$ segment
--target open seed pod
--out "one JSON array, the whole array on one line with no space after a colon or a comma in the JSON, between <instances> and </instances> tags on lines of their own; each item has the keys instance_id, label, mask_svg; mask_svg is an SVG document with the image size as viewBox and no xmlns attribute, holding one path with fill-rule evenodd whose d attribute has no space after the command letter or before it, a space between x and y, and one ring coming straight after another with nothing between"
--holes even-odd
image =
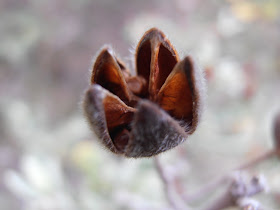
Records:
<instances>
[{"instance_id":1,"label":"open seed pod","mask_svg":"<svg viewBox=\"0 0 280 210\"><path fill-rule=\"evenodd\" d=\"M204 81L202 72L196 66L193 59L189 56L180 61L179 57L175 49L160 30L153 28L144 34L137 47L136 52L136 69L137 75L132 75L123 62L115 55L110 47L103 48L96 59L92 70L90 87L86 92L84 99L84 109L85 115L91 127L105 147L118 154L122 154L128 157L149 157L158 154L174 147L181 143L191 134L196 130L199 121L201 117L204 94Z\"/></svg>"}]
</instances>

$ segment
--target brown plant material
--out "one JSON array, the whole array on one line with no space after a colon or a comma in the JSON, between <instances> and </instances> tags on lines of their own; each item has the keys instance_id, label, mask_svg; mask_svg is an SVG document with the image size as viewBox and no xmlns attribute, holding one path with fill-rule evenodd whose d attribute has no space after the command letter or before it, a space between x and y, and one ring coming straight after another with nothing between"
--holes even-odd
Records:
<instances>
[{"instance_id":1,"label":"brown plant material","mask_svg":"<svg viewBox=\"0 0 280 210\"><path fill-rule=\"evenodd\" d=\"M137 47L136 52L136 69L137 75L133 76L122 61L117 58L110 47L103 48L96 59L92 70L90 86L85 95L84 102L84 111L87 119L91 127L98 136L103 144L113 152L118 154L122 154L128 157L149 157L170 149L176 146L185 140L188 136L196 130L201 114L204 95L204 81L202 73L196 66L193 59L189 56L180 61L177 52L161 31L155 28L152 28L144 34Z\"/></svg>"}]
</instances>

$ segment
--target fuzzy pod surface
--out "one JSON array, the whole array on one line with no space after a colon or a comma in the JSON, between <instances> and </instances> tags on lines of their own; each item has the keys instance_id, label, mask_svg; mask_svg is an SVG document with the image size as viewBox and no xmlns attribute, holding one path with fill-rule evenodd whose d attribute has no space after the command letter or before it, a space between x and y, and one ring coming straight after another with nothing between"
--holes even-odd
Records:
<instances>
[{"instance_id":1,"label":"fuzzy pod surface","mask_svg":"<svg viewBox=\"0 0 280 210\"><path fill-rule=\"evenodd\" d=\"M177 52L163 33L163 32L156 28L152 28L145 33L139 42L136 49L135 58L136 75L132 75L124 62L118 58L110 47L103 47L97 57L92 68L89 88L86 92L84 97L83 106L85 115L90 126L97 135L101 143L107 148L114 153L136 158L141 157L150 157L175 147L186 140L188 136L195 131L201 118L205 94L205 87L203 73L197 66L194 60L191 56L187 56L180 60Z\"/></svg>"}]
</instances>

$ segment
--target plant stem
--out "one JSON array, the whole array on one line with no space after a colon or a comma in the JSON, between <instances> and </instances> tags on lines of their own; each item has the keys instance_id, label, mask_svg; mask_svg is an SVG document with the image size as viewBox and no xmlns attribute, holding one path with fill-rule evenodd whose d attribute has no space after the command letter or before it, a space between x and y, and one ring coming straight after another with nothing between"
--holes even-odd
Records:
<instances>
[{"instance_id":1,"label":"plant stem","mask_svg":"<svg viewBox=\"0 0 280 210\"><path fill-rule=\"evenodd\" d=\"M251 177L250 181L249 182L244 179L240 174L236 174L232 179L231 183L223 194L208 207L207 206L206 210L217 210L226 208L234 206L237 206L242 209L245 209L246 206L251 206L254 210L260 209L260 205L256 201L249 199L248 198L257 194L264 191L266 188L266 183L265 178L261 176L259 177L255 176Z\"/></svg>"},{"instance_id":2,"label":"plant stem","mask_svg":"<svg viewBox=\"0 0 280 210\"><path fill-rule=\"evenodd\" d=\"M245 170L254 166L255 166L260 163L268 159L273 157L273 156L277 154L277 150L273 149L272 149L257 157L244 164L240 166L235 168L234 170Z\"/></svg>"},{"instance_id":3,"label":"plant stem","mask_svg":"<svg viewBox=\"0 0 280 210\"><path fill-rule=\"evenodd\" d=\"M169 177L167 173L164 170L161 163L160 162L158 157L157 156L154 158L156 169L164 185L165 190L164 190L168 201L171 207L176 210L187 209L189 209L184 204L177 199L176 198L174 192L174 186L172 182L172 177Z\"/></svg>"},{"instance_id":4,"label":"plant stem","mask_svg":"<svg viewBox=\"0 0 280 210\"><path fill-rule=\"evenodd\" d=\"M274 155L278 154L277 150L273 149L272 149L257 157L231 170L231 172L228 173L209 183L204 186L192 195L187 195L183 196L185 201L188 203L189 202L195 201L203 197L204 197L215 190L216 189L223 184L226 183L231 176L232 171L235 171L245 170L257 165L258 164L268 159L273 157Z\"/></svg>"}]
</instances>

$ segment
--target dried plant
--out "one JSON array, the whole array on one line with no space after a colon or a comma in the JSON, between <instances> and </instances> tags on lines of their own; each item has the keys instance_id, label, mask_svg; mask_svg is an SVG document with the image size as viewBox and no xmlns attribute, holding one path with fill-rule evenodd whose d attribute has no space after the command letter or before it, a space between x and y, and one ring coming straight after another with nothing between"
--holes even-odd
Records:
<instances>
[{"instance_id":1,"label":"dried plant","mask_svg":"<svg viewBox=\"0 0 280 210\"><path fill-rule=\"evenodd\" d=\"M169 41L161 31L155 28L152 28L144 34L137 47L136 52L136 69L137 75L132 75L125 65L114 53L110 47L103 48L97 57L93 66L89 88L86 93L84 99L84 111L87 119L92 129L97 135L106 148L117 154L122 154L128 157L149 157L160 153L175 147L186 140L186 138L196 130L201 116L204 97L204 81L202 72L197 67L192 57L188 56L180 61L178 54Z\"/></svg>"},{"instance_id":2,"label":"dried plant","mask_svg":"<svg viewBox=\"0 0 280 210\"><path fill-rule=\"evenodd\" d=\"M153 156L177 146L196 130L201 117L205 95L205 88L203 74L196 65L192 57L188 56L180 60L178 54L170 42L160 30L153 28L144 34L136 48L136 75L132 75L124 63L114 53L110 47L104 47L95 60L91 74L90 85L84 96L84 112L91 128L97 135L104 146L114 153L136 158ZM261 205L250 197L266 190L265 179L253 176L248 184L238 172L247 169L274 156L279 150L279 136L280 118L278 114L275 121L274 132L276 148L271 150L240 166L233 169L234 173L231 172L206 185L197 193L186 196L177 190L172 178L165 171L158 158L155 158L156 168L165 186L166 195L170 205L174 209L189 209L188 205L191 200L201 197L205 194L213 191L222 185L228 184L228 188L219 198L205 208L209 210L221 209L232 206L237 206L242 209L261 209Z\"/></svg>"}]
</instances>

